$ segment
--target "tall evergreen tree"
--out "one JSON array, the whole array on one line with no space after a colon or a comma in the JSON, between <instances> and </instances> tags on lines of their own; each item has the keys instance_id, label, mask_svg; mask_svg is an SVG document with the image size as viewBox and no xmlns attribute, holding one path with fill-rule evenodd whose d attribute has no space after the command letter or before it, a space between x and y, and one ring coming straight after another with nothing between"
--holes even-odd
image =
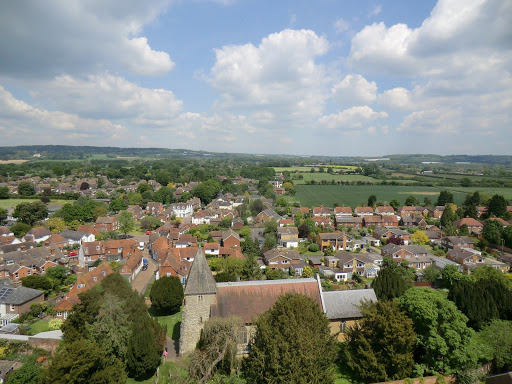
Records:
<instances>
[{"instance_id":1,"label":"tall evergreen tree","mask_svg":"<svg viewBox=\"0 0 512 384\"><path fill-rule=\"evenodd\" d=\"M505 198L501 195L495 194L489 201L487 208L488 208L488 217L502 217L506 215L507 211L507 202Z\"/></svg>"},{"instance_id":2,"label":"tall evergreen tree","mask_svg":"<svg viewBox=\"0 0 512 384\"><path fill-rule=\"evenodd\" d=\"M250 344L250 352L248 356L243 362L243 370L248 383L284 383L308 384L313 383L334 383L335 339L330 333L329 322L315 300L300 294L288 294L283 296L267 311L260 316L255 323L256 331L253 339Z\"/></svg>"},{"instance_id":3,"label":"tall evergreen tree","mask_svg":"<svg viewBox=\"0 0 512 384\"><path fill-rule=\"evenodd\" d=\"M436 204L438 206L444 206L449 203L453 203L454 202L453 193L450 192L446 190L442 190L444 191L441 191L438 197Z\"/></svg>"},{"instance_id":4,"label":"tall evergreen tree","mask_svg":"<svg viewBox=\"0 0 512 384\"><path fill-rule=\"evenodd\" d=\"M399 309L396 301L380 301L376 303L367 302L362 304L360 308L364 318L353 327L347 330L346 347L344 355L349 366L362 380L369 383L403 379L411 375L414 367L414 359L413 355L416 339L412 320L403 312Z\"/></svg>"},{"instance_id":5,"label":"tall evergreen tree","mask_svg":"<svg viewBox=\"0 0 512 384\"><path fill-rule=\"evenodd\" d=\"M176 276L164 276L154 282L151 288L150 297L152 305L159 311L170 314L178 312L183 302L184 296L184 290L179 278Z\"/></svg>"},{"instance_id":6,"label":"tall evergreen tree","mask_svg":"<svg viewBox=\"0 0 512 384\"><path fill-rule=\"evenodd\" d=\"M129 340L128 346L126 363L129 376L138 379L146 379L153 375L160 362L161 350L153 330L153 326L148 316L140 318L138 322L133 323L131 331L131 336Z\"/></svg>"},{"instance_id":7,"label":"tall evergreen tree","mask_svg":"<svg viewBox=\"0 0 512 384\"><path fill-rule=\"evenodd\" d=\"M457 218L455 213L452 208L453 207L449 204L447 205L446 205L440 220L441 224L443 228L447 226L452 224Z\"/></svg>"}]
</instances>

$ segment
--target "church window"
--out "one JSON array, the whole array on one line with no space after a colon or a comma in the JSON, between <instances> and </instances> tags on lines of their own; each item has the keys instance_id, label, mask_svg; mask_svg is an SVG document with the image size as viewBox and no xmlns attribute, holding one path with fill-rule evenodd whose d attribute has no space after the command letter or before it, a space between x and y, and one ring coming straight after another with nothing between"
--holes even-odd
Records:
<instances>
[{"instance_id":1,"label":"church window","mask_svg":"<svg viewBox=\"0 0 512 384\"><path fill-rule=\"evenodd\" d=\"M202 302L203 300L203 296L202 295L198 295L198 302Z\"/></svg>"},{"instance_id":2,"label":"church window","mask_svg":"<svg viewBox=\"0 0 512 384\"><path fill-rule=\"evenodd\" d=\"M238 330L238 335L237 333L238 339L238 344L246 344L248 343L247 330L245 326L241 326Z\"/></svg>"}]
</instances>

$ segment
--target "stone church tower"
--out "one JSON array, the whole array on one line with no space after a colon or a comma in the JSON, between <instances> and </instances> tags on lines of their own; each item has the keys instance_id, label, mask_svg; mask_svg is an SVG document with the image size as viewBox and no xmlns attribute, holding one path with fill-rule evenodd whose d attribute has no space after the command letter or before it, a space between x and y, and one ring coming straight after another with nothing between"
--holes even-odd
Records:
<instances>
[{"instance_id":1,"label":"stone church tower","mask_svg":"<svg viewBox=\"0 0 512 384\"><path fill-rule=\"evenodd\" d=\"M212 274L202 249L199 247L191 267L184 291L185 296L184 307L182 317L179 353L182 356L192 352L200 338L200 334L205 322L210 319L210 307L216 300L217 289L215 280Z\"/></svg>"}]
</instances>

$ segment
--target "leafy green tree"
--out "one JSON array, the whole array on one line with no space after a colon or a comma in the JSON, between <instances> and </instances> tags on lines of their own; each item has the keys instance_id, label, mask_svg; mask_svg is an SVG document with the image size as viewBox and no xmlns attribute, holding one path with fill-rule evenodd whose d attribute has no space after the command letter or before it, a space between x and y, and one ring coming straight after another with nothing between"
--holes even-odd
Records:
<instances>
[{"instance_id":1,"label":"leafy green tree","mask_svg":"<svg viewBox=\"0 0 512 384\"><path fill-rule=\"evenodd\" d=\"M40 290L44 291L47 296L52 290L54 285L51 280L43 276L39 275L32 275L22 278L21 280L24 287Z\"/></svg>"},{"instance_id":2,"label":"leafy green tree","mask_svg":"<svg viewBox=\"0 0 512 384\"><path fill-rule=\"evenodd\" d=\"M441 271L433 265L430 265L430 266L424 269L424 275L427 280L433 283L440 277L441 273Z\"/></svg>"},{"instance_id":3,"label":"leafy green tree","mask_svg":"<svg viewBox=\"0 0 512 384\"><path fill-rule=\"evenodd\" d=\"M373 280L372 286L378 299L381 300L390 300L402 296L406 290L412 286L411 280L407 279L400 270L400 266L384 267L379 271L378 276ZM391 263L395 263L392 259Z\"/></svg>"},{"instance_id":4,"label":"leafy green tree","mask_svg":"<svg viewBox=\"0 0 512 384\"><path fill-rule=\"evenodd\" d=\"M108 360L103 351L96 343L85 339L79 339L69 343L65 343L63 348L56 352L49 365L44 371L41 380L41 384L80 384L84 383L97 384L118 384L126 381L126 375L122 364L118 359L112 363Z\"/></svg>"},{"instance_id":5,"label":"leafy green tree","mask_svg":"<svg viewBox=\"0 0 512 384\"><path fill-rule=\"evenodd\" d=\"M334 383L333 373L336 354L336 343L334 337L330 333L329 322L315 300L300 294L287 294L280 297L276 303L267 311L260 315L255 324L256 331L253 339L250 343L250 351L248 356L243 362L243 370L248 384L257 383L295 383L299 384L314 383Z\"/></svg>"},{"instance_id":6,"label":"leafy green tree","mask_svg":"<svg viewBox=\"0 0 512 384\"><path fill-rule=\"evenodd\" d=\"M282 279L283 277L283 272L279 269L273 269L267 268L265 271L265 276L267 280L275 280Z\"/></svg>"},{"instance_id":7,"label":"leafy green tree","mask_svg":"<svg viewBox=\"0 0 512 384\"><path fill-rule=\"evenodd\" d=\"M424 288L415 287L406 291L398 300L399 306L413 321L415 330L418 336L415 355L418 356L418 361L417 374L424 370L430 374L438 372L446 374L473 367L475 356L470 352L469 343L474 332L466 324L468 319L463 313L459 311L453 302L445 298L442 292Z\"/></svg>"},{"instance_id":8,"label":"leafy green tree","mask_svg":"<svg viewBox=\"0 0 512 384\"><path fill-rule=\"evenodd\" d=\"M86 324L92 324L98 315L101 305L101 295L98 289L92 289L79 294L80 302L79 304L74 305L73 310L64 323L61 329L64 334L64 339L68 344L83 338L87 340L90 336Z\"/></svg>"},{"instance_id":9,"label":"leafy green tree","mask_svg":"<svg viewBox=\"0 0 512 384\"><path fill-rule=\"evenodd\" d=\"M62 285L66 279L67 277L67 271L65 267L60 265L52 267L51 267L47 269L44 275L47 278L54 282L55 285Z\"/></svg>"},{"instance_id":10,"label":"leafy green tree","mask_svg":"<svg viewBox=\"0 0 512 384\"><path fill-rule=\"evenodd\" d=\"M13 213L13 217L17 218L21 222L25 223L32 226L37 222L44 219L48 217L48 210L47 206L43 203L39 201L33 202L25 202L18 204L15 208Z\"/></svg>"},{"instance_id":11,"label":"leafy green tree","mask_svg":"<svg viewBox=\"0 0 512 384\"><path fill-rule=\"evenodd\" d=\"M261 278L261 271L259 265L257 261L257 257L253 254L246 254L243 266L241 272L241 276L243 280L256 280Z\"/></svg>"},{"instance_id":12,"label":"leafy green tree","mask_svg":"<svg viewBox=\"0 0 512 384\"><path fill-rule=\"evenodd\" d=\"M144 316L132 324L131 333L128 345L126 364L128 370L129 376L138 379L146 379L152 376L160 363L161 349L156 340L152 325L148 316Z\"/></svg>"},{"instance_id":13,"label":"leafy green tree","mask_svg":"<svg viewBox=\"0 0 512 384\"><path fill-rule=\"evenodd\" d=\"M275 248L277 245L277 240L275 235L269 233L265 235L263 245L263 252L265 252L268 250Z\"/></svg>"},{"instance_id":14,"label":"leafy green tree","mask_svg":"<svg viewBox=\"0 0 512 384\"><path fill-rule=\"evenodd\" d=\"M405 205L408 206L414 206L419 204L419 202L417 198L413 196L408 196L405 201Z\"/></svg>"},{"instance_id":15,"label":"leafy green tree","mask_svg":"<svg viewBox=\"0 0 512 384\"><path fill-rule=\"evenodd\" d=\"M5 186L1 186L3 187L0 187L0 199L9 199L10 195L9 194L9 188Z\"/></svg>"},{"instance_id":16,"label":"leafy green tree","mask_svg":"<svg viewBox=\"0 0 512 384\"><path fill-rule=\"evenodd\" d=\"M447 226L452 224L455 220L457 220L455 213L452 208L451 204L447 204L444 209L440 221L443 228L447 227Z\"/></svg>"},{"instance_id":17,"label":"leafy green tree","mask_svg":"<svg viewBox=\"0 0 512 384\"><path fill-rule=\"evenodd\" d=\"M154 282L151 288L150 297L153 306L159 311L170 314L178 312L182 304L184 297L184 290L179 278L176 276L164 276Z\"/></svg>"},{"instance_id":18,"label":"leafy green tree","mask_svg":"<svg viewBox=\"0 0 512 384\"><path fill-rule=\"evenodd\" d=\"M210 179L197 185L192 191L193 196L197 197L202 200L200 201L205 204L209 204L219 193L221 189L221 185L219 181L214 179Z\"/></svg>"},{"instance_id":19,"label":"leafy green tree","mask_svg":"<svg viewBox=\"0 0 512 384\"><path fill-rule=\"evenodd\" d=\"M118 216L119 230L125 235L135 229L135 225L136 223L134 217L132 213L128 211L121 211Z\"/></svg>"},{"instance_id":20,"label":"leafy green tree","mask_svg":"<svg viewBox=\"0 0 512 384\"><path fill-rule=\"evenodd\" d=\"M495 194L490 200L487 207L488 209L488 217L492 217L494 216L498 217L502 217L506 215L507 211L507 202L505 198L501 195Z\"/></svg>"},{"instance_id":21,"label":"leafy green tree","mask_svg":"<svg viewBox=\"0 0 512 384\"><path fill-rule=\"evenodd\" d=\"M448 298L453 301L462 312L467 316L469 320L468 324L473 328L478 329L482 327L487 323L494 319L512 320L512 292L509 288L507 279L501 281L492 277L477 279L475 282L468 279L461 280L457 282L451 287Z\"/></svg>"},{"instance_id":22,"label":"leafy green tree","mask_svg":"<svg viewBox=\"0 0 512 384\"><path fill-rule=\"evenodd\" d=\"M453 286L452 285L464 278L463 274L460 272L458 267L459 266L451 264L453 265L446 265L443 269L441 273L441 277L443 282L443 287L449 289Z\"/></svg>"},{"instance_id":23,"label":"leafy green tree","mask_svg":"<svg viewBox=\"0 0 512 384\"><path fill-rule=\"evenodd\" d=\"M43 371L41 365L36 363L37 354L32 354L25 359L21 368L14 370L8 377L5 383L8 384L38 384Z\"/></svg>"},{"instance_id":24,"label":"leafy green tree","mask_svg":"<svg viewBox=\"0 0 512 384\"><path fill-rule=\"evenodd\" d=\"M452 193L447 190L442 190L444 191L441 191L438 197L436 204L438 206L444 206L449 203L454 203L454 200L453 193Z\"/></svg>"},{"instance_id":25,"label":"leafy green tree","mask_svg":"<svg viewBox=\"0 0 512 384\"><path fill-rule=\"evenodd\" d=\"M502 236L503 229L502 224L495 220L486 220L483 227L482 236L490 243L496 244L500 244Z\"/></svg>"},{"instance_id":26,"label":"leafy green tree","mask_svg":"<svg viewBox=\"0 0 512 384\"><path fill-rule=\"evenodd\" d=\"M458 231L458 235L461 236L469 236L470 234L468 226L466 224L462 224Z\"/></svg>"},{"instance_id":27,"label":"leafy green tree","mask_svg":"<svg viewBox=\"0 0 512 384\"><path fill-rule=\"evenodd\" d=\"M35 187L33 183L25 181L23 181L18 184L18 194L22 196L34 196L36 193Z\"/></svg>"},{"instance_id":28,"label":"leafy green tree","mask_svg":"<svg viewBox=\"0 0 512 384\"><path fill-rule=\"evenodd\" d=\"M27 224L22 222L19 222L10 227L10 229L13 233L15 237L20 238L26 235L26 234L29 230L30 232L31 226Z\"/></svg>"},{"instance_id":29,"label":"leafy green tree","mask_svg":"<svg viewBox=\"0 0 512 384\"><path fill-rule=\"evenodd\" d=\"M413 354L416 341L416 334L413 328L413 322L405 313L400 310L396 301L381 301L376 303L370 302L362 303L360 307L363 317L361 321L352 327L349 327L346 333L346 347L344 351L344 356L349 367L364 381L369 383L403 379L411 375L414 365L414 359Z\"/></svg>"},{"instance_id":30,"label":"leafy green tree","mask_svg":"<svg viewBox=\"0 0 512 384\"><path fill-rule=\"evenodd\" d=\"M375 204L377 200L376 195L373 194L369 196L368 199L367 205L370 207L376 206L375 205Z\"/></svg>"},{"instance_id":31,"label":"leafy green tree","mask_svg":"<svg viewBox=\"0 0 512 384\"><path fill-rule=\"evenodd\" d=\"M125 210L129 207L128 206L127 202L122 199L114 199L116 200L112 200L109 205L109 210L116 213L120 211Z\"/></svg>"},{"instance_id":32,"label":"leafy green tree","mask_svg":"<svg viewBox=\"0 0 512 384\"><path fill-rule=\"evenodd\" d=\"M389 204L395 211L399 209L401 204L400 203L397 199L392 199L389 203Z\"/></svg>"},{"instance_id":33,"label":"leafy green tree","mask_svg":"<svg viewBox=\"0 0 512 384\"><path fill-rule=\"evenodd\" d=\"M476 345L476 349L482 357L484 356L485 361L492 361L492 373L497 374L512 370L512 321L494 320L486 325L481 331L477 333L474 339Z\"/></svg>"},{"instance_id":34,"label":"leafy green tree","mask_svg":"<svg viewBox=\"0 0 512 384\"><path fill-rule=\"evenodd\" d=\"M154 197L155 201L160 202L163 204L167 204L171 203L174 199L173 193L173 189L166 186L163 186L157 190L154 194Z\"/></svg>"}]
</instances>

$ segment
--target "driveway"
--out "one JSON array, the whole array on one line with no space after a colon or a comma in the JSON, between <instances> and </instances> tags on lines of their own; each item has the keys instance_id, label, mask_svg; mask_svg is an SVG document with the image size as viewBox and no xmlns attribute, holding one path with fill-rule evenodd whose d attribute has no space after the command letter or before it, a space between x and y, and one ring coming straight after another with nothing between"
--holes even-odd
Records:
<instances>
[{"instance_id":1,"label":"driveway","mask_svg":"<svg viewBox=\"0 0 512 384\"><path fill-rule=\"evenodd\" d=\"M132 283L132 287L140 293L144 294L145 291L149 283L155 279L155 272L157 268L157 264L154 260L150 258L147 250L146 249L143 251L144 257L148 259L148 267L146 271L141 270Z\"/></svg>"}]
</instances>

